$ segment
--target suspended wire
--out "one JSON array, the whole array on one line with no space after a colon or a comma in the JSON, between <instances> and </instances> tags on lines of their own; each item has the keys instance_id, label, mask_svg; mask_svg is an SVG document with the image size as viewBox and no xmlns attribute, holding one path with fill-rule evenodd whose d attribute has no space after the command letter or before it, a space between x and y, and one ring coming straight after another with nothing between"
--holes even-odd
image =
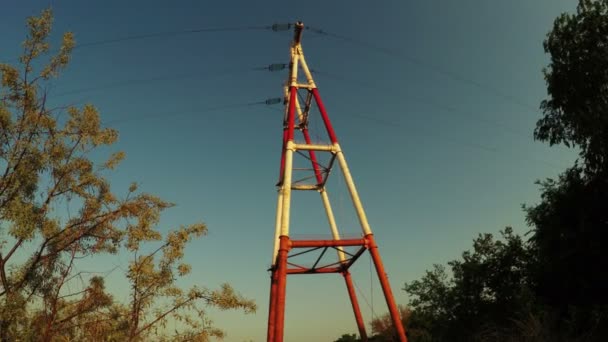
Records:
<instances>
[{"instance_id":1,"label":"suspended wire","mask_svg":"<svg viewBox=\"0 0 608 342\"><path fill-rule=\"evenodd\" d=\"M343 35L327 31L314 27L306 26L305 28L312 32L322 36L326 36L333 39L368 48L392 57L403 59L411 63L444 76L458 82L467 84L482 90L506 101L535 112L539 109L531 105L522 101L516 97L506 93L493 86L482 83L440 66L406 54L398 50L393 49L377 45L366 41Z\"/></svg>"},{"instance_id":2,"label":"suspended wire","mask_svg":"<svg viewBox=\"0 0 608 342\"><path fill-rule=\"evenodd\" d=\"M436 138L453 143L475 149L483 150L492 153L503 153L498 148L481 144L461 141L454 139L447 138L443 136L436 136ZM374 122L378 124L388 126L393 128L398 127L403 127L402 123L382 119L372 116L354 113L350 113L351 116L357 118ZM267 70L271 72L281 71L287 68L288 63L272 63L267 66L250 68L249 70ZM242 106L259 105L274 105L285 101L279 96L274 98L269 98L265 100L246 104L234 105L237 108ZM419 98L408 97L428 105L437 107L450 112L462 115L463 113L449 106L441 105ZM338 75L317 70L313 70L314 73L327 76L343 81L354 82L364 86L376 88L369 84L348 79ZM493 125L500 126L518 134L528 136L517 130L503 124L477 117L474 119ZM527 159L536 162L541 162L553 167L560 167L559 165L545 160L535 159L520 156L520 158ZM213 111L223 109L232 108L232 105L208 108L206 111ZM284 113L281 109L276 109L277 112Z\"/></svg>"},{"instance_id":3,"label":"suspended wire","mask_svg":"<svg viewBox=\"0 0 608 342\"><path fill-rule=\"evenodd\" d=\"M129 80L117 82L99 86L69 91L58 94L56 96L61 96L86 92L129 85L171 80L196 76L184 74L183 75L158 77L154 78ZM196 30L165 32L145 35L124 37L117 39L95 42L94 44L98 44L163 36L201 32L206 32L217 31L221 29L200 29ZM214 111L224 109L253 105L271 105L280 103L284 100L279 97L258 102L245 104L231 105L208 108L204 111ZM402 125L395 122L364 115L351 113L352 116L361 119L372 121L379 124L393 127ZM269 66L249 68L245 71L267 70L273 72L284 70L288 67L288 63L274 63L267 65ZM280 31L289 29L292 24L275 24L271 26L260 27L230 28L230 30L243 29L270 29L274 31ZM474 143L469 143L452 140L451 142L494 153L501 152L496 148ZM318 70L312 72L339 80L357 83L365 86L374 88L374 86L361 82L350 80L338 75ZM453 108L448 106L443 106L436 103L431 103L423 99L409 97L417 101L455 113L462 114ZM515 132L515 130L503 124L476 117L477 120L502 127ZM308 29L320 34L331 35L331 34L321 30L308 27ZM127 119L123 120L116 120L109 122L114 124L127 122L135 119ZM542 161L553 166L557 166L550 162ZM91 46L93 43L88 43L87 46ZM214 75L215 78L222 75ZM159 119L166 116L158 116ZM146 118L156 118L147 116Z\"/></svg>"},{"instance_id":4,"label":"suspended wire","mask_svg":"<svg viewBox=\"0 0 608 342\"><path fill-rule=\"evenodd\" d=\"M343 76L314 69L316 70L311 70L312 73L324 76L338 80L361 85L370 88L383 91L383 89L379 89L373 85L344 77ZM406 96L407 98L423 104L438 108L449 112L457 114L462 116L464 113L459 111L453 107L432 102L426 99L409 96ZM468 118L470 120L474 120L484 122L491 125L500 126L505 129L524 137L529 138L529 135L504 124L478 117ZM395 122L382 119L375 117L354 113L349 113L354 117L374 122L383 125L394 126ZM288 64L282 63L276 63L270 65L267 69L271 71L283 70ZM494 152L497 150L491 148L487 150ZM403 96L400 93L399 96Z\"/></svg>"},{"instance_id":5,"label":"suspended wire","mask_svg":"<svg viewBox=\"0 0 608 342\"><path fill-rule=\"evenodd\" d=\"M327 31L306 25L305 29L322 36L327 36L332 38L367 47L391 56L404 58L411 62L432 70L458 81L472 85L486 91L491 90L498 96L532 110L536 109L519 101L514 97L503 93L496 89L460 75L436 65L430 64L419 59L404 54L399 51L380 46L361 40ZM293 23L276 23L269 26L254 26L211 28L203 28L187 30L160 32L122 37L118 38L80 44L76 47L86 47L120 42L132 40L138 40L159 37L167 37L197 33L214 32L244 31L249 30L271 30L276 32L289 30L293 27ZM56 96L60 96L103 89L109 87L176 79L189 77L186 75L180 76L171 76L148 79L124 81L80 90L76 90L59 94ZM258 67L253 70L268 70L272 72L286 69L289 64L283 63L275 63L265 67ZM502 127L508 130L521 134L523 133L503 124L476 117L477 120ZM457 112L454 108L446 106L441 106L434 102L433 106L452 112ZM329 73L316 70L315 72L330 77L339 78L341 77ZM374 121L381 124L391 124L380 119L367 117L366 119ZM414 99L420 102L426 102L422 99ZM528 134L522 134L528 137Z\"/></svg>"},{"instance_id":6,"label":"suspended wire","mask_svg":"<svg viewBox=\"0 0 608 342\"><path fill-rule=\"evenodd\" d=\"M376 317L376 315L372 305L371 305L369 301L363 292L359 287L355 281L353 281L353 283L359 294L364 300L364 301L370 310L372 314L372 317Z\"/></svg>"},{"instance_id":7,"label":"suspended wire","mask_svg":"<svg viewBox=\"0 0 608 342\"><path fill-rule=\"evenodd\" d=\"M203 33L234 32L269 30L276 32L289 30L294 25L290 23L274 23L276 24L261 26L244 26L222 27L212 27L170 31L165 31L132 35L125 36L81 43L77 43L74 47L73 50L113 44L124 42L166 37L171 37ZM17 58L10 59L6 59L6 62L14 62L20 60Z\"/></svg>"},{"instance_id":8,"label":"suspended wire","mask_svg":"<svg viewBox=\"0 0 608 342\"><path fill-rule=\"evenodd\" d=\"M486 151L492 153L505 153L498 148L474 142L467 142L456 139L448 138L431 133L435 138L470 148ZM352 117L369 121L382 125L394 128L406 128L403 124L391 120L387 120L372 116L354 113L348 113ZM476 117L468 117L469 120L480 121L492 125L499 126L513 133L526 138L531 138L530 135L504 124L482 118ZM431 106L462 116L464 113L450 106L438 104L425 99L408 96L406 98ZM345 78L338 75L317 70L314 70L314 73L350 83L354 83L371 88L378 89L376 86L362 82ZM546 160L519 156L519 158L525 159L536 162L540 162L552 167L562 168L558 164Z\"/></svg>"},{"instance_id":9,"label":"suspended wire","mask_svg":"<svg viewBox=\"0 0 608 342\"><path fill-rule=\"evenodd\" d=\"M138 117L112 120L103 123L106 125L114 125L137 121L154 119L173 118L179 116L184 116L191 113L197 113L201 111L210 112L227 109L238 108L242 108L259 105L265 105L270 106L284 102L282 97L277 97L275 98L270 98L260 101L236 104L230 104L211 107L183 112L177 114L173 113L169 113L143 116ZM198 75L186 74L181 75L165 76L152 78L127 80L83 89L79 89L63 92L54 96L61 96L70 95L106 89L119 87L136 84L142 84L154 82L178 79L183 78L195 77ZM262 67L254 67L248 68L244 71L256 71L262 70L277 71L286 66L278 63ZM236 72L242 73L242 69L213 75L213 77L217 77ZM87 102L83 100L69 104L73 106Z\"/></svg>"},{"instance_id":10,"label":"suspended wire","mask_svg":"<svg viewBox=\"0 0 608 342\"><path fill-rule=\"evenodd\" d=\"M129 41L163 37L171 37L183 35L187 35L201 33L230 32L266 30L271 30L275 32L286 31L290 30L294 24L292 23L275 23L271 25L257 26L243 26L221 27L211 27L192 29L170 31L166 31L143 34L126 36L89 42L78 44L74 49L104 45Z\"/></svg>"},{"instance_id":11,"label":"suspended wire","mask_svg":"<svg viewBox=\"0 0 608 342\"><path fill-rule=\"evenodd\" d=\"M503 154L505 152L496 147L473 142L467 142L438 135L431 132L433 138L469 148L486 151L495 154ZM372 116L349 112L349 117L370 121L375 123L393 128L406 128L403 124L391 120L387 120ZM361 85L373 88L377 88L374 86L369 84L348 79L338 75L321 71L315 69L310 72L326 76L351 83L357 83ZM415 98L408 96L408 98L413 99L424 104L436 107L460 115L464 114L452 107L438 104L421 98ZM476 117L470 119L484 122L492 125L501 126L507 130L530 139L530 136L509 126L486 119ZM561 168L561 166L553 162L541 159L525 157L518 155L518 158L525 159L530 161L543 163L552 167Z\"/></svg>"},{"instance_id":12,"label":"suspended wire","mask_svg":"<svg viewBox=\"0 0 608 342\"><path fill-rule=\"evenodd\" d=\"M519 136L527 138L532 136L528 133L523 131L502 123L473 115L469 112L465 112L449 105L441 104L435 101L421 97L398 93L393 91L393 93L402 98L406 98L409 100L442 110L462 117L471 121L481 122L490 125L497 126ZM379 90L383 92L387 92L387 89L378 87L377 85L348 78L344 76L319 70L314 70L314 73L323 76L340 81L356 84L371 89ZM381 119L377 119L380 124L391 124Z\"/></svg>"},{"instance_id":13,"label":"suspended wire","mask_svg":"<svg viewBox=\"0 0 608 342\"><path fill-rule=\"evenodd\" d=\"M135 79L115 82L87 88L71 90L55 94L56 97L71 95L108 89L138 84L145 84L155 82L190 78L199 76L201 74L182 74L181 75L154 77L155 78ZM366 87L376 88L376 87L366 83L345 78L345 77L324 71L314 70L314 73L350 83L353 82ZM244 72L266 70L274 72L286 69L288 65L287 63L272 63L267 66L247 68ZM370 116L354 113L350 113L353 117L377 123L381 125L390 126L400 125L394 122ZM463 114L457 111L453 108L432 103L419 98L411 98L419 102L458 114ZM521 132L502 124L480 118L476 118L476 120L503 127L509 130L523 135ZM281 103L284 99L277 97L254 103L270 105ZM209 77L219 77L234 73L242 73L243 69L216 74ZM497 152L497 148L491 148L476 144L471 144L475 148L480 148L490 152Z\"/></svg>"},{"instance_id":14,"label":"suspended wire","mask_svg":"<svg viewBox=\"0 0 608 342\"><path fill-rule=\"evenodd\" d=\"M236 104L230 104L196 109L185 111L150 115L134 117L122 119L118 119L105 122L104 125L118 125L131 122L149 120L173 118L182 117L195 113L205 113L218 111L222 110L239 108L243 108L260 105L267 105L266 101L261 101L257 102L253 102Z\"/></svg>"},{"instance_id":15,"label":"suspended wire","mask_svg":"<svg viewBox=\"0 0 608 342\"><path fill-rule=\"evenodd\" d=\"M490 146L478 143L466 141L450 138L427 131L426 135L434 139L441 140L473 149L481 150L495 154L506 154L505 151L493 146ZM393 128L408 128L399 122L382 120L367 115L355 114L351 114L353 117L370 121ZM564 166L559 165L551 161L545 160L543 159L526 157L521 155L517 155L517 158L523 159L534 162L539 163L539 162L555 168L563 168Z\"/></svg>"},{"instance_id":16,"label":"suspended wire","mask_svg":"<svg viewBox=\"0 0 608 342\"><path fill-rule=\"evenodd\" d=\"M463 76L457 73L439 66L405 54L400 51L377 45L366 41L335 33L314 27L306 25L305 29L321 36L326 36L334 39L369 48L378 52L394 57L402 58L412 63L430 70L459 82L471 85L505 100L530 110L537 111L537 109L513 96L505 93L494 87ZM291 30L293 23L276 23L268 26L246 26L224 27L211 27L185 30L167 31L127 36L82 43L75 46L75 50L90 47L130 41L162 37L169 37L201 33L224 32L232 32L258 30L271 30L275 32Z\"/></svg>"},{"instance_id":17,"label":"suspended wire","mask_svg":"<svg viewBox=\"0 0 608 342\"><path fill-rule=\"evenodd\" d=\"M87 42L76 45L74 49L78 49L123 42L155 38L167 37L171 37L201 33L232 32L252 31L265 30L270 30L276 32L289 30L293 27L293 23L275 23L271 25L257 26L244 26L222 27L211 27L192 29L170 31L166 31L150 33L134 35L120 37L89 42Z\"/></svg>"},{"instance_id":18,"label":"suspended wire","mask_svg":"<svg viewBox=\"0 0 608 342\"><path fill-rule=\"evenodd\" d=\"M501 152L498 148L490 146L474 143L468 142L447 138L444 136L434 135L433 137L438 139L457 144L465 146L470 148L479 149L489 152L496 153ZM408 128L400 123L395 121L391 121L380 119L367 115L352 113L351 114L353 117L377 123L378 124L394 128ZM548 164L554 166L558 166L554 164L549 162L545 162Z\"/></svg>"},{"instance_id":19,"label":"suspended wire","mask_svg":"<svg viewBox=\"0 0 608 342\"><path fill-rule=\"evenodd\" d=\"M472 142L463 141L458 139L448 138L442 135L430 133L433 139L442 140L449 143L462 146L467 148L485 151L494 154L504 154L505 152L496 147ZM349 112L350 116L357 119L369 121L374 123L392 128L407 128L402 124L397 122L380 119L372 116ZM561 168L563 167L553 162L541 159L525 157L526 156L518 156L518 158L538 163L539 162L552 167Z\"/></svg>"},{"instance_id":20,"label":"suspended wire","mask_svg":"<svg viewBox=\"0 0 608 342\"><path fill-rule=\"evenodd\" d=\"M111 44L129 41L166 37L171 37L201 33L228 32L250 31L257 30L268 30L272 29L272 26L238 26L236 27L213 27L183 30L170 31L158 32L143 34L126 36L89 42L87 42L76 45L74 49L78 49Z\"/></svg>"},{"instance_id":21,"label":"suspended wire","mask_svg":"<svg viewBox=\"0 0 608 342\"><path fill-rule=\"evenodd\" d=\"M169 75L157 77L137 79L126 80L114 82L86 88L75 89L62 92L54 95L54 96L58 97L102 90L139 84L145 84L164 81L168 81L192 78L195 78L203 75L209 78L213 78L236 74L248 73L253 71L268 70L272 65L268 66L262 67L255 67L238 70L226 70L226 71L210 75L206 73L193 73L173 75Z\"/></svg>"}]
</instances>

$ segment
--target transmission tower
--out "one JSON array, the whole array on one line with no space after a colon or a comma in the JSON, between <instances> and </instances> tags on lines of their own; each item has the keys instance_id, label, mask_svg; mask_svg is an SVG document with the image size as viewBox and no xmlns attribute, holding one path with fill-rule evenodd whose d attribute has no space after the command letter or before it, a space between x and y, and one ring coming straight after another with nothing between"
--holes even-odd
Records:
<instances>
[{"instance_id":1,"label":"transmission tower","mask_svg":"<svg viewBox=\"0 0 608 342\"><path fill-rule=\"evenodd\" d=\"M339 273L344 277L359 333L363 341L367 341L367 336L352 278L349 269L365 251L369 251L398 337L401 342L407 342L405 333L374 237L340 145L310 71L305 60L301 44L303 24L299 22L294 25L295 31L290 50L289 76L284 88L285 100L285 115L283 121L283 141L278 188L278 197L274 246L272 258L270 299L267 338L269 342L283 342L286 295L287 275ZM331 233L332 239L290 239L290 218L292 191L315 191L320 194ZM336 161L342 172L345 184L349 192L362 232L360 238L341 238L330 202L326 186L328 178ZM309 114L313 114L313 102L315 102L323 125L327 133L329 143L313 143L309 129ZM309 253L318 253L318 257L314 258L307 265L297 264L296 258ZM294 168L294 156L306 159L312 168ZM336 250L336 261L328 264L322 261L328 249ZM294 172L308 172L311 174L301 179L293 178ZM300 131L303 141L296 142L294 135L296 130Z\"/></svg>"}]
</instances>

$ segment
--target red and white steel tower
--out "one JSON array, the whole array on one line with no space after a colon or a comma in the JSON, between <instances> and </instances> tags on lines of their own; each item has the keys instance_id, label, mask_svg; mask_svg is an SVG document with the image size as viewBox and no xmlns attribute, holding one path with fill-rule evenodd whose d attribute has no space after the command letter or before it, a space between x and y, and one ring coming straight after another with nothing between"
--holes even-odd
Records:
<instances>
[{"instance_id":1,"label":"red and white steel tower","mask_svg":"<svg viewBox=\"0 0 608 342\"><path fill-rule=\"evenodd\" d=\"M349 269L353 264L365 251L369 251L398 337L401 342L407 341L397 308L375 240L342 150L304 56L301 44L301 39L304 26L300 21L295 26L295 33L290 49L291 58L288 77L285 87L285 113L283 125L283 142L280 169L275 236L271 270L271 282L267 338L269 342L283 342L287 275L339 273L343 275L359 332L363 341L367 341L367 335ZM290 239L290 216L292 191L317 191L320 195L333 239L324 240L312 239ZM327 181L336 160L341 170L354 207L362 232L361 238L341 238L330 202L326 187ZM312 111L315 102L330 143L322 144L312 142L309 127L309 115ZM295 154L306 157L310 162L312 176L297 180L293 180ZM315 251L321 254L312 265L304 266L295 263L293 257ZM337 261L329 264L320 263L321 259L329 248L337 250ZM294 137L296 129L302 133L303 141L297 143ZM326 154L325 158L320 158L322 154Z\"/></svg>"}]
</instances>

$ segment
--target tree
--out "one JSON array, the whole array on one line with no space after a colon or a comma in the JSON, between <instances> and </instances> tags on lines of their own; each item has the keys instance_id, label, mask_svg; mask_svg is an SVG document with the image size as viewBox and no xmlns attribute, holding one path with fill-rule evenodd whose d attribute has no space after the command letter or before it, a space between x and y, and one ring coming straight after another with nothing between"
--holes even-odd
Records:
<instances>
[{"instance_id":1,"label":"tree","mask_svg":"<svg viewBox=\"0 0 608 342\"><path fill-rule=\"evenodd\" d=\"M430 333L433 341L605 341L608 336L608 295L605 290L608 285L608 257L603 248L608 241L608 0L580 0L575 14L560 14L543 44L551 62L544 72L549 97L540 104L544 116L536 123L535 139L554 145L561 144L579 149L579 160L556 179L541 180L541 202L533 206L524 206L527 223L533 227L531 239L525 243L510 231L503 232L504 242L494 241L490 235L481 235L474 243L474 252L463 252L463 260L450 261L451 277L441 265L429 272L420 280L405 285L405 290L412 295L410 325L423 328Z\"/></svg>"},{"instance_id":2,"label":"tree","mask_svg":"<svg viewBox=\"0 0 608 342\"><path fill-rule=\"evenodd\" d=\"M191 238L205 234L207 230L204 225L200 224L181 228L168 234L163 244L151 253L139 255L141 242L151 239L160 239L160 235L157 231L153 231L148 235L129 235L128 249L134 251L134 258L129 267L127 274L132 286L129 314L125 319L125 325L129 325L128 340L151 340L150 336L159 337L151 330L158 324L162 325L166 324L168 317L181 322L188 328L172 337L186 340L205 341L211 336L221 338L225 336L223 331L213 327L212 322L205 314L203 305L214 306L224 310L237 308L249 313L254 312L256 308L254 302L239 295L227 284L222 285L220 289L212 291L205 288L194 287L185 292L174 284L174 276L186 276L191 270L190 265L181 262L185 245ZM153 262L158 252L162 252L158 262ZM169 302L159 306L158 302Z\"/></svg>"},{"instance_id":3,"label":"tree","mask_svg":"<svg viewBox=\"0 0 608 342\"><path fill-rule=\"evenodd\" d=\"M399 311L402 324L406 329L406 333L409 341L420 342L424 342L431 341L431 337L427 327L421 321L419 316L417 317L412 315L412 310L399 304ZM371 326L373 335L368 341L388 342L399 341L397 333L394 327L390 313L387 312L371 320Z\"/></svg>"},{"instance_id":4,"label":"tree","mask_svg":"<svg viewBox=\"0 0 608 342\"><path fill-rule=\"evenodd\" d=\"M561 174L558 180L547 180L540 182L542 195L540 204L530 207L526 207L528 223L534 227L534 234L531 239L538 264L535 274L535 294L539 302L556 314L556 329L564 336L574 336L589 335L606 338L608 331L601 331L608 321L608 295L605 290L608 280L608 276L602 271L608 267L608 258L605 254L604 247L608 241L608 215L606 211L608 188L605 181L596 179L592 180L583 176L583 169L574 167Z\"/></svg>"},{"instance_id":5,"label":"tree","mask_svg":"<svg viewBox=\"0 0 608 342\"><path fill-rule=\"evenodd\" d=\"M553 28L544 42L544 49L550 56L550 64L544 71L549 98L541 103L544 116L536 123L535 139L548 142L552 145L562 143L566 145L579 147L585 171L590 175L598 174L605 177L608 169L608 26L608 0L580 0L575 14L564 13L555 20Z\"/></svg>"},{"instance_id":6,"label":"tree","mask_svg":"<svg viewBox=\"0 0 608 342\"><path fill-rule=\"evenodd\" d=\"M523 341L529 332L538 335L542 332L522 329L530 322L528 318L537 319L537 314L532 290L533 280L531 270L535 270L536 262L529 244L508 227L501 232L502 239L496 239L490 234L480 234L473 242L473 251L462 252L462 258L448 262L449 271L443 265L436 265L420 279L405 284L403 289L411 296L409 307L400 306L400 312L409 340L413 342L452 341ZM390 315L387 313L371 321L374 341L396 341Z\"/></svg>"},{"instance_id":7,"label":"tree","mask_svg":"<svg viewBox=\"0 0 608 342\"><path fill-rule=\"evenodd\" d=\"M356 342L360 341L356 334L343 334L341 337L334 341L335 342Z\"/></svg>"},{"instance_id":8,"label":"tree","mask_svg":"<svg viewBox=\"0 0 608 342\"><path fill-rule=\"evenodd\" d=\"M608 241L608 133L608 0L580 0L575 14L562 14L555 21L552 29L544 43L545 50L550 56L550 65L544 70L549 98L541 103L543 117L536 123L535 138L553 145L561 143L580 149L580 159L570 168L561 174L557 180L549 179L541 182L541 203L526 208L528 223L535 228L532 239L539 264L536 293L541 301L557 312L560 329L566 334L578 335L597 330L608 322L608 295L605 290L608 285L608 276L604 271L608 266L608 257L603 250ZM607 332L597 332L596 336L608 336Z\"/></svg>"},{"instance_id":9,"label":"tree","mask_svg":"<svg viewBox=\"0 0 608 342\"><path fill-rule=\"evenodd\" d=\"M454 260L448 263L451 271L451 277L443 266L437 264L432 271L428 271L421 279L405 284L404 289L412 298L409 304L412 309L408 323L410 335L415 331L417 336L412 341L471 341L490 326L494 329L509 328L514 319L531 311L533 303L530 290L531 286L529 273L531 258L527 244L518 236L513 233L511 228L506 228L502 233L503 241L494 239L491 234L482 234L473 242L473 251L465 251L462 255L462 260Z\"/></svg>"},{"instance_id":10,"label":"tree","mask_svg":"<svg viewBox=\"0 0 608 342\"><path fill-rule=\"evenodd\" d=\"M115 129L101 127L98 111L91 104L82 107L48 108L45 82L54 78L67 66L75 42L73 34L65 33L59 50L45 62L40 60L49 55L52 12L46 9L41 15L27 20L29 30L17 68L7 64L0 64L1 83L0 98L0 341L29 340L159 340L168 338L162 327L169 317L182 320L186 328L173 337L207 340L207 336L221 336L222 332L212 326L204 315L203 306L209 305L225 309L241 308L248 312L255 310L255 304L235 293L228 284L217 290L194 288L184 292L176 284L176 279L190 272L190 266L181 262L186 242L207 232L203 223L184 226L163 236L156 228L162 211L172 206L154 195L139 192L136 185L132 185L122 198L113 193L109 181L103 176L115 168L124 157L124 152L115 152L104 163L96 163L91 157L91 152L101 147L113 145L119 135ZM134 256L125 275L132 284L132 300L127 305L119 303L106 291L103 277L90 277L88 286L77 292L68 292L66 285L83 274L75 271L74 264L81 258L127 251ZM161 241L165 241L152 253L143 253L140 245ZM67 202L70 206L72 215L60 212Z\"/></svg>"}]
</instances>

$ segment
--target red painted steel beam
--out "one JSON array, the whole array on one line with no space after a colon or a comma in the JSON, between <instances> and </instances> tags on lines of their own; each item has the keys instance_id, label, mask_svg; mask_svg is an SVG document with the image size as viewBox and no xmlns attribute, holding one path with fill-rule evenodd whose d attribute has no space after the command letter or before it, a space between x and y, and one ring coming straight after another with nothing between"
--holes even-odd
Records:
<instances>
[{"instance_id":1,"label":"red painted steel beam","mask_svg":"<svg viewBox=\"0 0 608 342\"><path fill-rule=\"evenodd\" d=\"M287 141L293 141L294 139L295 116L295 105L297 92L297 88L295 86L291 86L290 89L289 111L288 114L288 123L287 127L288 127L287 137Z\"/></svg>"},{"instance_id":2,"label":"red painted steel beam","mask_svg":"<svg viewBox=\"0 0 608 342\"><path fill-rule=\"evenodd\" d=\"M280 168L279 181L276 186L280 186L283 183L285 167L285 155L287 140L287 127L284 127L283 134L283 140L281 152Z\"/></svg>"},{"instance_id":3,"label":"red painted steel beam","mask_svg":"<svg viewBox=\"0 0 608 342\"><path fill-rule=\"evenodd\" d=\"M377 273L385 298L393 324L398 334L399 340L401 342L407 342L407 338L405 332L395 300L380 256L373 234L368 234L365 238L368 242L368 247L374 263Z\"/></svg>"},{"instance_id":4,"label":"red painted steel beam","mask_svg":"<svg viewBox=\"0 0 608 342\"><path fill-rule=\"evenodd\" d=\"M322 177L315 151L311 150L309 150L309 154L314 171L317 182L317 185L322 185L323 183L323 177ZM303 128L305 129L302 129L302 133L305 139L306 144L311 144L311 139L307 128Z\"/></svg>"},{"instance_id":5,"label":"red painted steel beam","mask_svg":"<svg viewBox=\"0 0 608 342\"><path fill-rule=\"evenodd\" d=\"M339 240L291 240L290 243L291 248L330 247L353 246L364 246L368 243L366 239L341 239Z\"/></svg>"},{"instance_id":6,"label":"red painted steel beam","mask_svg":"<svg viewBox=\"0 0 608 342\"><path fill-rule=\"evenodd\" d=\"M337 143L337 138L334 130L327 113L325 107L319 94L318 89L315 88L311 90L313 94L318 107L320 112L325 126L330 139L333 144Z\"/></svg>"},{"instance_id":7,"label":"red painted steel beam","mask_svg":"<svg viewBox=\"0 0 608 342\"><path fill-rule=\"evenodd\" d=\"M267 342L274 342L275 325L276 317L276 301L277 279L277 275L276 268L273 268L271 272L271 282L269 304L269 311L267 333Z\"/></svg>"},{"instance_id":8,"label":"red painted steel beam","mask_svg":"<svg viewBox=\"0 0 608 342\"><path fill-rule=\"evenodd\" d=\"M356 294L354 286L351 275L348 271L341 272L344 277L347 289L352 306L354 312L355 318L361 339L362 342L367 342L368 340L363 319Z\"/></svg>"},{"instance_id":9,"label":"red painted steel beam","mask_svg":"<svg viewBox=\"0 0 608 342\"><path fill-rule=\"evenodd\" d=\"M274 342L283 342L285 309L286 290L287 270L287 256L289 249L289 237L284 235L280 236L280 243L277 261L277 284L275 306L275 323Z\"/></svg>"},{"instance_id":10,"label":"red painted steel beam","mask_svg":"<svg viewBox=\"0 0 608 342\"><path fill-rule=\"evenodd\" d=\"M287 274L306 274L327 273L340 273L344 270L343 269L342 267L321 267L323 268L313 269L299 269L301 268L293 269L287 269Z\"/></svg>"}]
</instances>

